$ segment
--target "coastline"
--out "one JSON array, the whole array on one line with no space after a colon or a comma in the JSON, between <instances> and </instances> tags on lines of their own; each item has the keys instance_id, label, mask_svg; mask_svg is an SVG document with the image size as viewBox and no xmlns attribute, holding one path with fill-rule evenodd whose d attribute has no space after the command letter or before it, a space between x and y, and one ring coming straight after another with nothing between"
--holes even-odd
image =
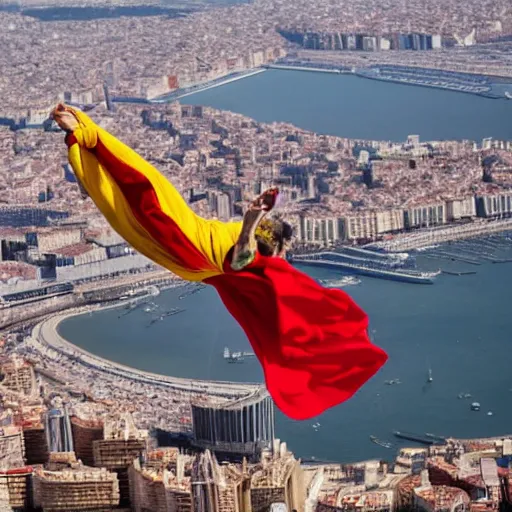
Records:
<instances>
[{"instance_id":1,"label":"coastline","mask_svg":"<svg viewBox=\"0 0 512 512\"><path fill-rule=\"evenodd\" d=\"M377 81L398 84L408 86L424 87L425 88L442 90L457 93L461 93L495 100L508 99L504 96L500 96L486 92L480 92L460 89L460 88L443 85L434 85L426 83L415 82L411 82L404 80L374 76L358 71L356 71L352 74L358 77ZM477 76L483 76L482 74Z\"/></svg>"},{"instance_id":2,"label":"coastline","mask_svg":"<svg viewBox=\"0 0 512 512\"><path fill-rule=\"evenodd\" d=\"M96 371L147 384L188 393L192 395L221 399L245 399L257 393L262 389L262 384L238 383L180 378L147 372L105 359L75 345L61 336L58 332L58 325L67 318L84 315L92 311L116 309L130 302L125 301L103 306L86 307L70 310L53 315L38 323L32 331L31 337L27 339L26 343L40 351L44 355L47 350L53 350L61 356L71 358L76 362L85 366L91 367ZM447 435L445 439L453 439L466 442L501 441L512 436L505 434L486 437L469 437L457 438ZM305 462L322 464L321 459L310 459L306 457ZM415 444L400 446L400 448L418 446Z\"/></svg>"},{"instance_id":3,"label":"coastline","mask_svg":"<svg viewBox=\"0 0 512 512\"><path fill-rule=\"evenodd\" d=\"M252 69L250 69L243 71L231 73L218 78L201 83L179 89L175 91L158 96L152 99L148 99L148 103L167 103L201 92L247 78L260 74L267 70L263 67Z\"/></svg>"},{"instance_id":4,"label":"coastline","mask_svg":"<svg viewBox=\"0 0 512 512\"><path fill-rule=\"evenodd\" d=\"M170 103L195 94L260 74L268 70L287 71L294 71L310 73L320 73L336 75L350 75L364 79L413 87L422 87L472 95L495 100L511 100L512 96L508 97L506 92L500 95L492 92L492 86L490 91L483 92L460 89L460 85L438 85L420 81L412 82L408 80L395 78L386 78L368 73L371 68L350 68L341 65L337 67L333 65L323 67L321 63L312 66L288 63L265 64L260 67L232 73L207 81L150 98L114 96L111 100L116 103L161 104ZM421 68L427 71L442 71L435 68ZM475 75L475 77L486 78L493 78L486 75ZM456 71L443 71L447 73L456 73ZM509 84L512 91L512 78Z\"/></svg>"},{"instance_id":5,"label":"coastline","mask_svg":"<svg viewBox=\"0 0 512 512\"><path fill-rule=\"evenodd\" d=\"M460 86L437 85L424 82L411 82L407 80L401 80L397 78L387 78L370 74L368 71L372 68L349 68L341 65L338 67L334 65L329 65L329 67L323 67L321 63L313 64L309 66L302 64L282 63L272 64L264 66L268 69L273 69L285 71L293 71L347 75L357 76L356 77L378 81L398 84L408 86L412 86L443 90L452 92L463 93L483 97L489 99L512 99L505 95L500 95L490 92L481 92L461 89ZM427 71L442 71L435 68L421 68ZM475 75L475 77L486 78L491 78L486 75ZM443 71L447 73L457 73L454 71ZM512 79L510 85L512 89Z\"/></svg>"},{"instance_id":6,"label":"coastline","mask_svg":"<svg viewBox=\"0 0 512 512\"><path fill-rule=\"evenodd\" d=\"M96 371L104 372L128 379L187 392L205 394L216 397L243 398L259 391L264 385L260 383L240 383L224 381L214 381L180 378L145 371L108 360L87 351L62 337L58 331L60 323L69 318L84 315L94 311L114 309L129 303L128 301L93 308L89 307L70 310L52 315L37 323L32 330L28 344L43 354L48 350L52 350L65 357L78 361L85 366L91 367Z\"/></svg>"}]
</instances>

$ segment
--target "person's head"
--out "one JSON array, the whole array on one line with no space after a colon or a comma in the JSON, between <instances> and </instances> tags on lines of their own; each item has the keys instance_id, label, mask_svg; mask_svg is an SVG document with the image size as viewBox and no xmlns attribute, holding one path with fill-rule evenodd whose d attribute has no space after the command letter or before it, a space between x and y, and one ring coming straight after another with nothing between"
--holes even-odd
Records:
<instances>
[{"instance_id":1,"label":"person's head","mask_svg":"<svg viewBox=\"0 0 512 512\"><path fill-rule=\"evenodd\" d=\"M256 237L259 253L265 256L279 256L284 257L286 251L293 235L293 229L291 225L279 218L272 219L265 219L261 221L256 231Z\"/></svg>"}]
</instances>

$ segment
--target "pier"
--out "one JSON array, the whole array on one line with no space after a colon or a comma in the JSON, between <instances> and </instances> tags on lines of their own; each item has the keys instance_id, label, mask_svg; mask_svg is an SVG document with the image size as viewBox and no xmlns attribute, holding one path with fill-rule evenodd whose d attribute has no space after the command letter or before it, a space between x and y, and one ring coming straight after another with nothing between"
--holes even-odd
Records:
<instances>
[{"instance_id":1,"label":"pier","mask_svg":"<svg viewBox=\"0 0 512 512\"><path fill-rule=\"evenodd\" d=\"M426 435L417 434L408 432L400 431L394 431L393 433L395 437L415 442L426 445L432 445L436 443L435 439Z\"/></svg>"},{"instance_id":2,"label":"pier","mask_svg":"<svg viewBox=\"0 0 512 512\"><path fill-rule=\"evenodd\" d=\"M371 260L360 258L352 258L353 262L348 259L347 255L327 251L300 256L294 256L293 262L304 265L335 269L370 277L420 284L433 284L433 280L440 272L420 272L416 271L399 269L398 262L390 261L388 269L383 266L377 267L366 266L363 262ZM338 256L344 257L345 261L335 261Z\"/></svg>"}]
</instances>

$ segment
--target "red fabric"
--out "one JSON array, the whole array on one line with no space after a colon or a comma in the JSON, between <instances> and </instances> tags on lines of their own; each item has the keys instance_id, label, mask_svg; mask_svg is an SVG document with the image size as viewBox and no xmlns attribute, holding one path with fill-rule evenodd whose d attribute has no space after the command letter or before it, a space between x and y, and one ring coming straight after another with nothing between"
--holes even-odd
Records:
<instances>
[{"instance_id":1,"label":"red fabric","mask_svg":"<svg viewBox=\"0 0 512 512\"><path fill-rule=\"evenodd\" d=\"M225 273L204 281L215 287L227 308L244 330L263 368L267 387L276 404L287 416L298 420L310 418L350 398L387 361L387 355L379 348L371 344L367 334L368 317L344 291L324 288L280 258L267 258L259 255L253 263L241 271L233 271L226 261ZM94 151L100 162L106 167L128 201L137 220L159 244L185 268L198 271L206 268L209 262L195 247L169 216L162 212L152 185L144 176L121 162L99 142ZM66 140L70 146L77 141L70 135Z\"/></svg>"},{"instance_id":2,"label":"red fabric","mask_svg":"<svg viewBox=\"0 0 512 512\"><path fill-rule=\"evenodd\" d=\"M321 287L316 281L296 269L282 258L258 256L253 263L241 271L233 271L226 262L225 273L205 281L215 287L226 307L244 330L263 368L267 388L279 409L293 420L304 420L319 415L327 409L347 400L387 362L386 352L371 343L367 333L368 317L344 291Z\"/></svg>"}]
</instances>

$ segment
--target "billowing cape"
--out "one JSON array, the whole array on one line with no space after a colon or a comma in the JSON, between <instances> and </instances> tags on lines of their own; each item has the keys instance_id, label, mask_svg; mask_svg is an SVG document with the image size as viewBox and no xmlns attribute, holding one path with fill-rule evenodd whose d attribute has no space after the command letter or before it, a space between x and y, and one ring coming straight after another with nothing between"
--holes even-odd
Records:
<instances>
[{"instance_id":1,"label":"billowing cape","mask_svg":"<svg viewBox=\"0 0 512 512\"><path fill-rule=\"evenodd\" d=\"M258 255L252 263L241 271L232 270L230 264L232 250L241 230L241 223L226 223L201 218L190 209L176 189L157 170L131 149L94 123L83 112L74 111L80 127L66 138L69 149L69 160L81 184L114 229L136 250L186 280L203 282L214 286L228 310L244 330L263 369L268 390L280 410L292 419L308 419L350 398L388 360L385 352L371 343L367 335L368 317L344 291L332 289L326 289L282 259Z\"/></svg>"}]
</instances>

